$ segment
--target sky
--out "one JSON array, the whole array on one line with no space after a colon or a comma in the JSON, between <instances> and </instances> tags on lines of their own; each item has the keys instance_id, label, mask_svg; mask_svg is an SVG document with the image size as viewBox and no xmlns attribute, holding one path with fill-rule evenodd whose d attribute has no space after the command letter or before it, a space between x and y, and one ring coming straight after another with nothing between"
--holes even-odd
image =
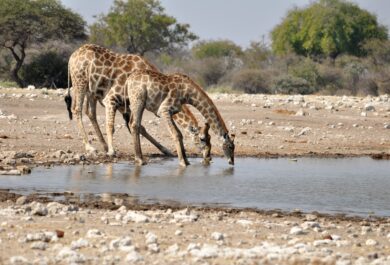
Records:
<instances>
[{"instance_id":1,"label":"sky","mask_svg":"<svg viewBox=\"0 0 390 265\"><path fill-rule=\"evenodd\" d=\"M215 40L228 39L243 47L248 47L251 41L258 41L263 38L269 42L269 34L274 27L281 22L287 11L295 6L299 7L303 7L311 3L313 0L275 0L271 1L267 0L160 0L161 4L165 9L166 13L176 18L179 23L188 23L192 32L199 36L203 40ZM89 25L95 21L94 15L108 12L114 0L61 0L63 4L84 17ZM386 26L390 29L390 0L352 0L361 7L377 15L379 23Z\"/></svg>"}]
</instances>

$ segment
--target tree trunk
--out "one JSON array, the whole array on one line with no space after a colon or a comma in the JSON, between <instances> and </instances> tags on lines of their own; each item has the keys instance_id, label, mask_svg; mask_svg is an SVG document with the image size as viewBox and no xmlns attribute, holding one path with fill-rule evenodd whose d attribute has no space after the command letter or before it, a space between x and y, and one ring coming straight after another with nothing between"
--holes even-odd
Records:
<instances>
[{"instance_id":1,"label":"tree trunk","mask_svg":"<svg viewBox=\"0 0 390 265\"><path fill-rule=\"evenodd\" d=\"M19 71L21 68L23 64L25 58L25 54L24 45L20 45L20 56L16 53L15 48L15 46L12 47L8 47L8 48L11 52L13 56L16 61L16 65L12 68L11 72L11 76L14 82L15 81L18 85L18 86L22 88L26 85L24 81L19 76Z\"/></svg>"}]
</instances>

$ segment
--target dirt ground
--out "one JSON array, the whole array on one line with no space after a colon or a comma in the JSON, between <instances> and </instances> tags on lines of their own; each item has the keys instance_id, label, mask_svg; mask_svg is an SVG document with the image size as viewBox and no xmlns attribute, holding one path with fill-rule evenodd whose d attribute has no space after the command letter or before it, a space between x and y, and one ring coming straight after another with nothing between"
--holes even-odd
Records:
<instances>
[{"instance_id":1,"label":"dirt ground","mask_svg":"<svg viewBox=\"0 0 390 265\"><path fill-rule=\"evenodd\" d=\"M186 209L182 207L126 205L119 197L107 201L97 200L86 204L71 200L63 201L61 205L36 197L22 198L16 202L20 195L3 190L0 194L0 264L125 264L130 263L153 264L390 264L390 218L348 218L337 216L323 216L319 214L293 214L222 209ZM212 98L231 132L236 134L236 156L278 157L283 156L372 156L376 158L390 158L390 102L388 96L359 98L348 97L259 95L236 95L212 94ZM65 91L5 89L0 89L0 172L28 172L23 166L32 167L43 164L67 164L113 162L117 160L130 160L133 153L131 138L121 118L117 114L114 144L119 156L113 160L105 156L95 137L88 118L83 117L94 146L101 152L96 155L85 154L75 121L69 121L63 97ZM149 132L164 145L174 151L174 143L162 121L146 111L143 123ZM143 139L143 151L146 156L160 155L158 150ZM212 155L222 155L221 142L212 134ZM200 156L189 137L185 137L185 144L189 155ZM104 109L98 106L98 120L104 133ZM201 125L204 120L198 115Z\"/></svg>"}]
</instances>

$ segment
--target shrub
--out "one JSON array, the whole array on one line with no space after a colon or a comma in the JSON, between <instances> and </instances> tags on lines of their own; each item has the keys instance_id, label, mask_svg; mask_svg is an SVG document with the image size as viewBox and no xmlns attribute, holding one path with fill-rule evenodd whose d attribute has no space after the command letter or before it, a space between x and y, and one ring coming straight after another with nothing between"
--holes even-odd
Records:
<instances>
[{"instance_id":1,"label":"shrub","mask_svg":"<svg viewBox=\"0 0 390 265\"><path fill-rule=\"evenodd\" d=\"M212 86L207 89L207 92L210 93L217 93L234 94L241 94L242 92L243 91L239 91L230 86L224 85L220 85L222 86Z\"/></svg>"},{"instance_id":2,"label":"shrub","mask_svg":"<svg viewBox=\"0 0 390 265\"><path fill-rule=\"evenodd\" d=\"M317 67L317 66L314 62L309 59L307 59L291 67L289 72L292 76L304 79L309 82L310 85L315 87L316 85L317 87L320 77Z\"/></svg>"},{"instance_id":3,"label":"shrub","mask_svg":"<svg viewBox=\"0 0 390 265\"><path fill-rule=\"evenodd\" d=\"M255 69L243 69L234 74L232 80L233 87L246 93L252 94L255 93L269 93L268 85L266 80L262 72L262 71Z\"/></svg>"},{"instance_id":4,"label":"shrub","mask_svg":"<svg viewBox=\"0 0 390 265\"><path fill-rule=\"evenodd\" d=\"M37 87L55 87L53 88L62 87L62 88L67 87L67 60L55 52L49 51L40 54L34 58L30 63L23 66L21 73L22 78L29 84L33 85Z\"/></svg>"},{"instance_id":5,"label":"shrub","mask_svg":"<svg viewBox=\"0 0 390 265\"><path fill-rule=\"evenodd\" d=\"M274 81L273 87L272 89L274 93L289 94L311 94L315 92L316 92L316 90L313 86L312 87L308 81L302 78L296 77L289 75L284 75L277 77Z\"/></svg>"}]
</instances>

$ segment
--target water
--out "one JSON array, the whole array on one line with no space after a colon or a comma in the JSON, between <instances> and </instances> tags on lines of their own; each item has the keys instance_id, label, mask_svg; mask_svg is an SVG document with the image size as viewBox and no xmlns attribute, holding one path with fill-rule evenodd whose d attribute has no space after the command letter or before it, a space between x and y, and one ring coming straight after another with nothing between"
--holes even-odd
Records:
<instances>
[{"instance_id":1,"label":"water","mask_svg":"<svg viewBox=\"0 0 390 265\"><path fill-rule=\"evenodd\" d=\"M228 165L226 160L215 157L210 167L201 166L199 158L190 160L192 165L186 168L179 168L177 159L156 161L140 168L126 162L112 165L62 166L50 169L40 168L34 169L31 175L17 176L0 176L0 187L26 193L33 192L58 192L71 191L75 193L126 193L133 196L138 196L141 201L155 202L171 200L186 204L196 205L203 204L218 204L231 207L249 207L261 209L279 209L289 211L298 208L304 211L315 211L329 213L343 213L355 215L375 214L381 216L390 216L390 161L380 161L367 158L322 159L310 158L299 158L295 163L289 159L272 159L240 158L236 159L236 166L232 167Z\"/></svg>"}]
</instances>

